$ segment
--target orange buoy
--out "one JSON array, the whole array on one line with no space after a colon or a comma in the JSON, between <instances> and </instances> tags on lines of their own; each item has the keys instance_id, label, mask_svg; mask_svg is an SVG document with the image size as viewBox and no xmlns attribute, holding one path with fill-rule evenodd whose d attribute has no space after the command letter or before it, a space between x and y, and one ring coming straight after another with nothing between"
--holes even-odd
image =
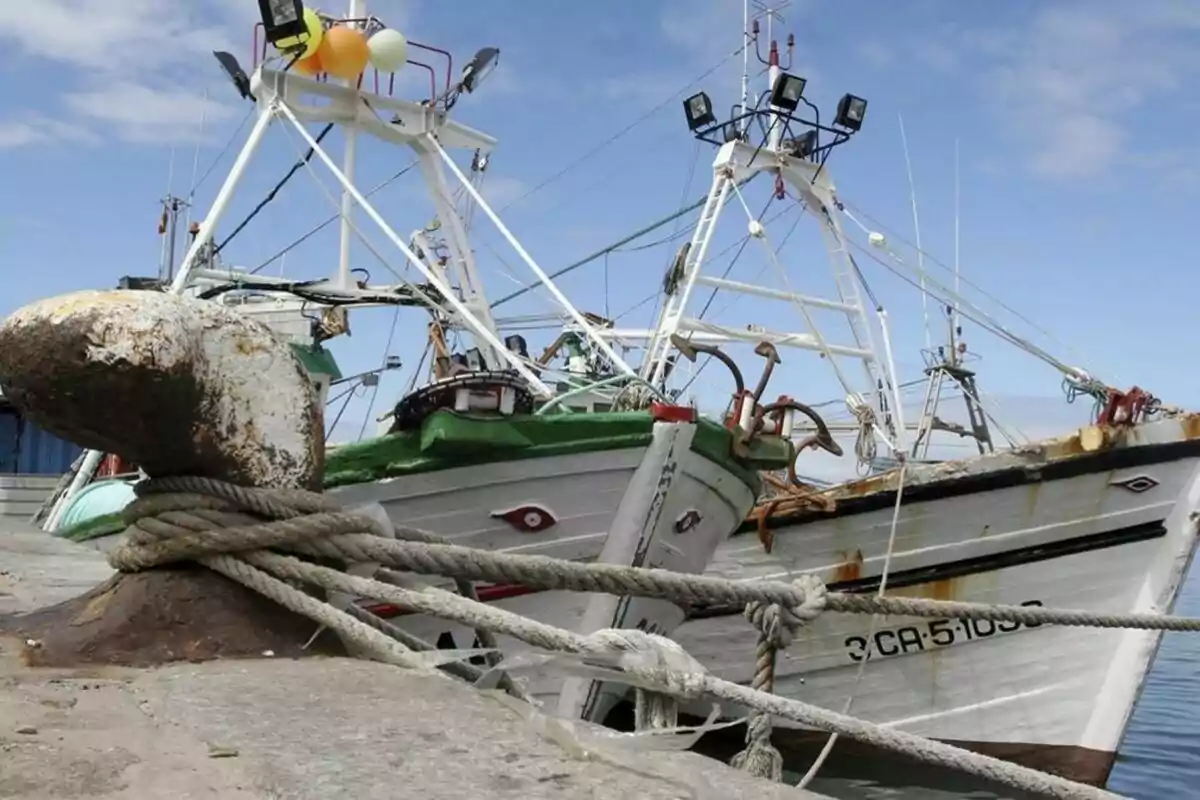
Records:
<instances>
[{"instance_id":1,"label":"orange buoy","mask_svg":"<svg viewBox=\"0 0 1200 800\"><path fill-rule=\"evenodd\" d=\"M306 58L301 58L294 64L293 69L300 73L310 76L316 76L325 71L320 59L319 51Z\"/></svg>"},{"instance_id":2,"label":"orange buoy","mask_svg":"<svg viewBox=\"0 0 1200 800\"><path fill-rule=\"evenodd\" d=\"M370 53L366 40L358 30L339 24L326 31L316 55L324 69L330 75L348 81L355 81L369 63Z\"/></svg>"}]
</instances>

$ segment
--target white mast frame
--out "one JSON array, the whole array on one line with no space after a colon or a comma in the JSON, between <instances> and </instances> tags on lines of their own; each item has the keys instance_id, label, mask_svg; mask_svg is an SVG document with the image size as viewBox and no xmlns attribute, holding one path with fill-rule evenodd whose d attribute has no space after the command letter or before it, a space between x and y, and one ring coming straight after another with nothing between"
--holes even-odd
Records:
<instances>
[{"instance_id":1,"label":"white mast frame","mask_svg":"<svg viewBox=\"0 0 1200 800\"><path fill-rule=\"evenodd\" d=\"M592 339L618 370L636 378L637 374L583 317L524 248L454 162L446 148L471 150L481 154L490 153L497 143L493 137L449 118L447 112L431 104L416 103L358 89L352 81L345 85L324 82L292 72L271 68L269 60L256 68L250 79L250 94L256 102L258 116L189 247L167 292L180 295L196 281L219 279L222 271L202 262L252 159L274 121L290 122L341 186L342 237L337 275L330 282L313 285L326 294L373 303L384 287L358 288L348 280L348 238L354 228L346 213L357 206L441 295L454 324L470 331L479 342L486 361L511 367L528 383L534 394L544 400L556 394L517 354L509 350L501 340L484 294L462 220L450 201L444 163L585 335ZM431 267L410 248L357 187L352 179L358 134L368 134L387 143L411 147L415 151L445 233L463 295L461 300L447 281L445 271ZM105 453L88 450L76 474L47 517L46 530L54 531L68 502L91 480ZM346 129L348 146L341 168L306 129L306 123L335 124ZM351 19L365 17L363 0L350 0Z\"/></svg>"}]
</instances>

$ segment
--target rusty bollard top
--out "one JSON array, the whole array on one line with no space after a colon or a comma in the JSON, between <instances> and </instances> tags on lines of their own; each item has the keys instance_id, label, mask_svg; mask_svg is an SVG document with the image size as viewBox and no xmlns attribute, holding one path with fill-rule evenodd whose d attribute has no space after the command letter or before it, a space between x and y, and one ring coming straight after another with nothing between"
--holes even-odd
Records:
<instances>
[{"instance_id":1,"label":"rusty bollard top","mask_svg":"<svg viewBox=\"0 0 1200 800\"><path fill-rule=\"evenodd\" d=\"M323 458L323 417L312 383L289 347L262 323L221 304L152 291L82 291L39 301L19 309L0 324L0 382L5 394L26 416L55 434L88 448L116 454L139 465L151 476L200 475L242 484L279 488L320 488Z\"/></svg>"}]
</instances>

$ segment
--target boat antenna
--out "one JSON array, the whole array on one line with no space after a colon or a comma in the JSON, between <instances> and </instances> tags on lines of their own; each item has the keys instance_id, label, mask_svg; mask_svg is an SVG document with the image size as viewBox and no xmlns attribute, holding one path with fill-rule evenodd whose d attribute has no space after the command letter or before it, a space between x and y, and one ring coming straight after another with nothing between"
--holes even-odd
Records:
<instances>
[{"instance_id":1,"label":"boat antenna","mask_svg":"<svg viewBox=\"0 0 1200 800\"><path fill-rule=\"evenodd\" d=\"M917 199L907 139L902 115L898 113L899 126L908 180L917 254L917 266L919 275L926 351L932 351L932 343L929 324L928 303L928 293L925 274L924 253L921 242Z\"/></svg>"},{"instance_id":2,"label":"boat antenna","mask_svg":"<svg viewBox=\"0 0 1200 800\"><path fill-rule=\"evenodd\" d=\"M741 94L740 115L743 119L740 132L744 136L749 128L750 120L747 115L750 111L749 98L749 57L752 40L750 29L750 0L743 0L743 36L742 51L743 69L741 77Z\"/></svg>"},{"instance_id":3,"label":"boat antenna","mask_svg":"<svg viewBox=\"0 0 1200 800\"><path fill-rule=\"evenodd\" d=\"M185 226L190 227L192 220L192 203L194 199L200 161L200 157L204 139L204 134L207 121L207 116L210 100L209 88L205 87L195 146L191 180L189 186L187 212L185 218Z\"/></svg>"},{"instance_id":4,"label":"boat antenna","mask_svg":"<svg viewBox=\"0 0 1200 800\"><path fill-rule=\"evenodd\" d=\"M958 301L961 296L960 246L960 171L959 140L956 136L954 152L954 258L953 267L955 296L953 306L947 309L950 325L950 332L951 358L957 363L958 355L957 348L959 344L958 340L962 333L961 326L961 309Z\"/></svg>"}]
</instances>

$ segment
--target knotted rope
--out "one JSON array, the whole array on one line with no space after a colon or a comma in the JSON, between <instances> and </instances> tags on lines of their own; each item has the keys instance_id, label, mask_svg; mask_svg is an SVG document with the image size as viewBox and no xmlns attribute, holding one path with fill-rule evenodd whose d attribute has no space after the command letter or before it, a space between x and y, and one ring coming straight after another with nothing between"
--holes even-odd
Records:
<instances>
[{"instance_id":1,"label":"knotted rope","mask_svg":"<svg viewBox=\"0 0 1200 800\"><path fill-rule=\"evenodd\" d=\"M1114 800L1111 793L760 691L773 679L773 657L803 623L825 610L929 616L959 616L1050 623L1177 630L1200 630L1200 620L1154 615L1098 615L1027 608L892 598L873 598L827 593L812 577L790 584L775 582L740 582L614 565L573 563L544 557L506 555L443 544L428 533L397 525L394 530L367 515L343 511L326 497L306 492L247 489L206 479L174 478L145 481L125 515L130 526L124 541L110 553L110 564L123 571L133 571L193 559L338 632L375 658L415 669L428 667L405 643L291 585L301 584L389 603L489 632L500 632L538 648L582 655L585 664L611 667L617 677L645 691L685 700L709 696L750 709L768 722L764 733L751 736L741 764L775 764L769 749L769 717L773 715L1030 791L1056 797ZM658 597L683 604L750 603L745 615L760 629L761 668L756 670L755 687L744 687L709 675L675 642L636 630L603 630L584 637L429 585L409 589L300 559L289 553L355 564L382 565L413 572L451 576L459 581L478 580L519 583L535 587ZM649 710L653 697L645 698L647 710L661 722L670 722L671 709L662 703L662 713Z\"/></svg>"},{"instance_id":2,"label":"knotted rope","mask_svg":"<svg viewBox=\"0 0 1200 800\"><path fill-rule=\"evenodd\" d=\"M744 615L758 631L755 673L751 685L754 690L774 694L776 660L778 652L788 647L801 627L816 618L824 611L827 597L826 586L815 576L805 575L796 581L796 587L805 596L805 602L797 607L756 601L747 604ZM749 773L778 782L782 780L783 758L770 741L772 727L770 715L753 710L749 716L745 740L747 747L732 758L731 765Z\"/></svg>"}]
</instances>

